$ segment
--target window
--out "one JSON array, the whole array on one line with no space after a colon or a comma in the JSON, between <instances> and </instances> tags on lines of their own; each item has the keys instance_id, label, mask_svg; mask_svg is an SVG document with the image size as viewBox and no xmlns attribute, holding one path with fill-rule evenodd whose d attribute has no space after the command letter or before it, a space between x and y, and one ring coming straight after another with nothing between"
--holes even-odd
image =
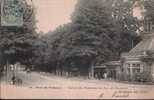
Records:
<instances>
[{"instance_id":1,"label":"window","mask_svg":"<svg viewBox=\"0 0 154 100\"><path fill-rule=\"evenodd\" d=\"M140 73L141 71L141 69L139 68L133 68L133 73Z\"/></svg>"},{"instance_id":2,"label":"window","mask_svg":"<svg viewBox=\"0 0 154 100\"><path fill-rule=\"evenodd\" d=\"M140 65L142 64L133 64L132 68L134 69L132 69L133 73L139 73L143 71L142 69L144 69L141 67L144 67Z\"/></svg>"},{"instance_id":3,"label":"window","mask_svg":"<svg viewBox=\"0 0 154 100\"><path fill-rule=\"evenodd\" d=\"M133 63L135 64L127 64L127 72L130 73L139 73L143 72L143 66L142 65L138 63Z\"/></svg>"}]
</instances>

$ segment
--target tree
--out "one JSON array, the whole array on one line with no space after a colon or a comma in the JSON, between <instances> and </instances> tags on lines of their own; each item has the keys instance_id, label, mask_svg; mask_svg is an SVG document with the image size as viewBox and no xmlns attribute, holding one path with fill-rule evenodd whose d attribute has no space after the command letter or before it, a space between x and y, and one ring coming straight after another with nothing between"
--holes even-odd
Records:
<instances>
[{"instance_id":1,"label":"tree","mask_svg":"<svg viewBox=\"0 0 154 100\"><path fill-rule=\"evenodd\" d=\"M52 54L51 58L54 58L55 61L58 69L60 69L70 71L74 69L74 67L78 69L81 73L87 73L88 70L92 64L97 63L101 63L116 58L117 52L116 50L118 46L118 34L116 33L115 24L111 15L111 13L104 3L108 1L98 0L79 0L79 1L73 14L72 15L72 22L68 24L61 26L54 31L51 36L49 36L51 41L50 42L51 56ZM59 66L63 66L62 68Z\"/></svg>"},{"instance_id":2,"label":"tree","mask_svg":"<svg viewBox=\"0 0 154 100\"><path fill-rule=\"evenodd\" d=\"M23 1L19 1L24 5L19 5L24 7L22 8L26 11L25 12L23 15L23 26L21 27L15 27L17 26L11 27L12 26L8 27L0 26L0 46L3 58L3 63L6 64L8 60L9 63L14 63L18 61L22 63L27 64L29 63L33 55L33 49L34 51L33 44L34 42L37 37L35 30L36 26L35 25L36 20L35 19L35 12L34 8L30 5L29 6L25 0L21 0Z\"/></svg>"},{"instance_id":3,"label":"tree","mask_svg":"<svg viewBox=\"0 0 154 100\"><path fill-rule=\"evenodd\" d=\"M136 32L139 30L140 26L139 20L135 17L134 17L133 13L134 9L133 11L136 1L134 0L113 0L112 5L113 15L112 15L116 23L116 24L118 31L119 35L120 33L120 41L119 54L123 53L121 52L127 52L131 50L129 49L131 49L141 40L139 35L140 34Z\"/></svg>"},{"instance_id":4,"label":"tree","mask_svg":"<svg viewBox=\"0 0 154 100\"><path fill-rule=\"evenodd\" d=\"M138 41L137 31L139 27L137 18L134 17L132 13L135 1L131 0L94 0L79 0L73 13L71 18L72 22L58 27L55 31L51 32L42 37L37 40L37 44L36 57L35 62L40 65L39 69L44 69L49 72L51 69L56 70L61 70L70 71L76 68L82 73L87 73L87 72L91 65L101 64L102 63L113 60L119 60L121 52L125 52L130 50ZM43 65L47 66L42 68Z\"/></svg>"},{"instance_id":5,"label":"tree","mask_svg":"<svg viewBox=\"0 0 154 100\"><path fill-rule=\"evenodd\" d=\"M106 61L115 59L114 56L115 58L117 54L118 40L119 36L115 27L116 24L115 23L111 15L112 13L111 9L108 7L109 1L105 0L79 0L79 1L73 14L72 19L72 23L74 24L75 32L71 35L75 35L74 36L73 38L77 37L80 39L76 39L74 42L78 45L75 46L83 46L88 47L88 50L86 51L93 50L92 51L96 57L97 58L93 58L96 59L97 63L101 63ZM89 54L91 55L90 52Z\"/></svg>"},{"instance_id":6,"label":"tree","mask_svg":"<svg viewBox=\"0 0 154 100\"><path fill-rule=\"evenodd\" d=\"M65 62L66 56L67 56L67 52L71 51L70 50L69 48L71 45L69 43L70 39L69 41L68 36L71 34L72 30L72 25L73 24L70 23L66 24L57 28L56 30L46 35L48 36L45 37L49 37L46 39L50 41L48 42L49 44L47 49L47 53L48 51L50 52L49 56L49 60L48 61L50 65L54 66L54 69L52 66L52 69L57 70L62 70L67 69L64 62Z\"/></svg>"},{"instance_id":7,"label":"tree","mask_svg":"<svg viewBox=\"0 0 154 100\"><path fill-rule=\"evenodd\" d=\"M50 71L50 68L47 67L50 65L49 63L51 59L48 57L50 57L50 53L48 45L50 44L48 43L45 36L42 36L40 33L40 36L38 36L33 45L33 48L35 48L34 52L34 56L32 58L32 64L36 66L37 66L35 70L48 71Z\"/></svg>"},{"instance_id":8,"label":"tree","mask_svg":"<svg viewBox=\"0 0 154 100\"><path fill-rule=\"evenodd\" d=\"M149 17L154 18L154 1L152 0L144 0L144 7L145 11L144 15L145 17Z\"/></svg>"},{"instance_id":9,"label":"tree","mask_svg":"<svg viewBox=\"0 0 154 100\"><path fill-rule=\"evenodd\" d=\"M132 40L131 38L135 36L136 35L134 35L136 30L132 28L134 23L135 19L131 14L132 8L130 8L130 4L132 7L132 3L128 3L128 4L123 1L122 3L119 1L115 2L114 0L79 0L77 4L74 12L72 15L72 22L63 26L61 26L54 31L50 37L51 41L52 42L48 45L51 45L51 54L53 59L54 57L55 62L58 62L63 63L63 66L66 65L66 69L71 69L72 67L72 63L74 63L76 68L83 70L87 70L93 64L100 64L107 61L114 60L118 60L120 57L119 53L127 50L131 48L132 47L124 47L124 45L127 45L126 46L131 44ZM115 13L116 12L121 10L121 6L130 9L127 11L123 10L123 12ZM128 44L122 44L124 41L121 40L125 38L127 43ZM118 18L117 18L112 14L118 15ZM124 14L126 14L128 13L128 17ZM117 6L120 2L121 5ZM134 27L137 24L135 23ZM126 30L126 26L127 24L127 28ZM122 50L120 49L118 48L122 48Z\"/></svg>"}]
</instances>

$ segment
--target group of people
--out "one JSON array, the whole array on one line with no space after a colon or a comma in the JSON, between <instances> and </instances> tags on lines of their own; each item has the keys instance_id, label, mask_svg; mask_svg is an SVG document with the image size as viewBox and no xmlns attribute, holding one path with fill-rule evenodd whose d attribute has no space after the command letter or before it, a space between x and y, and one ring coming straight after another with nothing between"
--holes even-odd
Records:
<instances>
[{"instance_id":1,"label":"group of people","mask_svg":"<svg viewBox=\"0 0 154 100\"><path fill-rule=\"evenodd\" d=\"M103 72L98 72L94 74L94 78L99 79L99 80L102 79L107 79L108 76L106 72L102 73Z\"/></svg>"},{"instance_id":2,"label":"group of people","mask_svg":"<svg viewBox=\"0 0 154 100\"><path fill-rule=\"evenodd\" d=\"M12 63L10 66L10 71L12 72L10 72L12 75L11 80L11 84L14 85L21 85L22 83L22 79L17 76L18 71L21 71L17 69L20 69L17 67L20 67L20 63L16 63L13 65Z\"/></svg>"}]
</instances>

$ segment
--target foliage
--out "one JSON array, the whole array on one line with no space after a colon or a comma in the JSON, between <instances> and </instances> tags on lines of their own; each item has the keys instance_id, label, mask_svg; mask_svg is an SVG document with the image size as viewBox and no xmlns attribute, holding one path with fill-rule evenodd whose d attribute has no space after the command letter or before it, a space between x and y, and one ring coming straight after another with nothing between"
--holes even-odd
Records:
<instances>
[{"instance_id":1,"label":"foliage","mask_svg":"<svg viewBox=\"0 0 154 100\"><path fill-rule=\"evenodd\" d=\"M147 17L154 18L154 1L152 0L144 0L144 7L145 11L144 16Z\"/></svg>"},{"instance_id":2,"label":"foliage","mask_svg":"<svg viewBox=\"0 0 154 100\"><path fill-rule=\"evenodd\" d=\"M133 81L142 82L152 82L152 77L148 72L144 72L142 73L138 73L134 74L132 79Z\"/></svg>"},{"instance_id":3,"label":"foliage","mask_svg":"<svg viewBox=\"0 0 154 100\"><path fill-rule=\"evenodd\" d=\"M127 74L123 72L123 73L120 74L119 77L120 75L119 80L123 81L134 82L152 82L152 75L151 77L150 73L146 72L138 73L133 73L132 75L128 74Z\"/></svg>"},{"instance_id":4,"label":"foliage","mask_svg":"<svg viewBox=\"0 0 154 100\"><path fill-rule=\"evenodd\" d=\"M23 63L29 63L30 58L32 58L33 54L33 49L34 51L33 45L35 40L37 36L34 34L36 33L35 30L36 26L35 25L36 20L35 19L35 15L34 8L30 5L29 5L24 1L26 0L23 0L19 2L23 2L25 11L23 18L23 22L24 22L22 27L8 27L0 26L0 46L3 58L3 64L6 64L7 61L11 63L16 63L14 62L19 61Z\"/></svg>"},{"instance_id":5,"label":"foliage","mask_svg":"<svg viewBox=\"0 0 154 100\"><path fill-rule=\"evenodd\" d=\"M72 22L69 23L58 27L57 29L52 32L48 32L44 37L45 42L46 40L47 46L45 50L46 51L42 50L38 51L38 56L37 58L38 62L43 62L45 66L50 65L48 68L51 69L55 69L60 67L60 66L65 69L71 68L72 67L71 63L73 63L77 66L74 67L80 67L82 69L86 68L88 71L88 68L92 65L104 63L104 62L112 60L118 60L120 57L120 53L125 51L125 52L131 49L132 47L132 41L134 42L134 46L138 41L138 37L136 32L138 28L138 26L137 19L133 17L132 12L133 2L123 2L126 0L79 0L73 13L71 18ZM39 59L44 59L44 61L40 61ZM43 43L41 47L44 47ZM115 15L117 16L113 16L113 14Z\"/></svg>"},{"instance_id":6,"label":"foliage","mask_svg":"<svg viewBox=\"0 0 154 100\"><path fill-rule=\"evenodd\" d=\"M88 46L94 53L93 61L94 60L96 60L96 63L100 63L105 62L105 61L115 59L112 57L116 57L116 50L118 46L118 41L119 35L118 37L117 31L115 27L115 24L111 15L110 9L105 5L108 1L104 0L84 0L79 0L79 1L73 14L72 19L72 23L73 23L75 27L74 26L76 32L72 33L75 34L74 38L76 37L80 38L74 41L78 47L78 45L85 46L85 47Z\"/></svg>"},{"instance_id":7,"label":"foliage","mask_svg":"<svg viewBox=\"0 0 154 100\"><path fill-rule=\"evenodd\" d=\"M36 39L34 44L33 45L35 49L34 54L36 56L33 56L31 64L37 66L36 69L37 71L38 69L43 71L48 70L50 70L47 65L48 65L49 60L51 61L51 59L49 59L49 58L50 54L47 41L45 39L42 35L39 35L41 36ZM45 68L43 67L46 66Z\"/></svg>"},{"instance_id":8,"label":"foliage","mask_svg":"<svg viewBox=\"0 0 154 100\"><path fill-rule=\"evenodd\" d=\"M116 24L118 31L118 32L120 35L120 44L119 53L121 54L123 52L127 52L131 50L129 49L132 49L141 39L137 32L138 31L140 31L140 22L137 18L133 16L133 12L134 6L136 2L135 0L115 0L112 5L113 5L113 15L115 22L116 20Z\"/></svg>"}]
</instances>

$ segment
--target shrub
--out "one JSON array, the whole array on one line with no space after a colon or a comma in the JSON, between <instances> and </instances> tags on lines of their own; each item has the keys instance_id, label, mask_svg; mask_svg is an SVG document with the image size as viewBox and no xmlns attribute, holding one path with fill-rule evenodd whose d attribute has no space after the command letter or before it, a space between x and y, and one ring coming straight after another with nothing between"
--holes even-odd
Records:
<instances>
[{"instance_id":1,"label":"shrub","mask_svg":"<svg viewBox=\"0 0 154 100\"><path fill-rule=\"evenodd\" d=\"M142 82L152 82L152 76L149 74L151 73L145 72L141 73L135 73L132 78L133 81Z\"/></svg>"},{"instance_id":2,"label":"shrub","mask_svg":"<svg viewBox=\"0 0 154 100\"><path fill-rule=\"evenodd\" d=\"M131 76L130 74L127 74L123 72L124 73L122 73L118 75L119 77L117 78L121 81L128 81L141 82L152 82L152 78L151 74L147 72L139 73L135 73Z\"/></svg>"}]
</instances>

